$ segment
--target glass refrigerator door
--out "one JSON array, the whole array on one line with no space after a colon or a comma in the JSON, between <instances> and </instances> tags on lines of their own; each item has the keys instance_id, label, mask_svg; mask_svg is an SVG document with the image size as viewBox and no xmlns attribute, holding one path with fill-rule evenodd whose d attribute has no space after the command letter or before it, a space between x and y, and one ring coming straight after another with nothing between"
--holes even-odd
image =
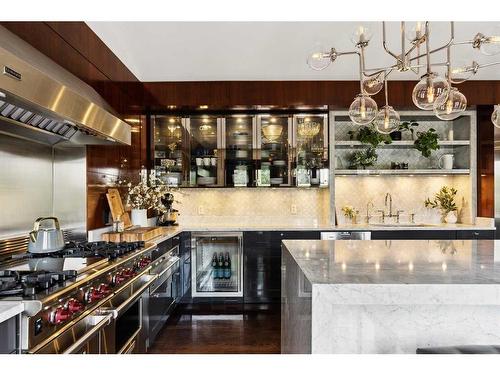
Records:
<instances>
[{"instance_id":1,"label":"glass refrigerator door","mask_svg":"<svg viewBox=\"0 0 500 375\"><path fill-rule=\"evenodd\" d=\"M226 233L217 235L193 235L192 260L193 269L192 276L192 293L193 297L199 297L203 296L210 297L218 296L222 297L227 296L235 297L243 295L242 280L242 234L237 234Z\"/></svg>"},{"instance_id":2,"label":"glass refrigerator door","mask_svg":"<svg viewBox=\"0 0 500 375\"><path fill-rule=\"evenodd\" d=\"M260 167L257 171L257 186L289 186L291 183L291 177L290 172L291 166L290 149L292 128L290 116L281 116L263 115L259 116L257 136L257 146L259 154L260 163Z\"/></svg>"},{"instance_id":3,"label":"glass refrigerator door","mask_svg":"<svg viewBox=\"0 0 500 375\"><path fill-rule=\"evenodd\" d=\"M225 138L225 158L226 186L245 187L254 185L254 175L253 150L255 147L254 141L255 137L254 133L255 127L255 116L250 116L239 115L224 118Z\"/></svg>"},{"instance_id":4,"label":"glass refrigerator door","mask_svg":"<svg viewBox=\"0 0 500 375\"><path fill-rule=\"evenodd\" d=\"M296 157L295 182L296 186L327 186L328 182L328 123L326 114L315 114L313 115L302 114L294 116L294 137L293 146Z\"/></svg>"},{"instance_id":5,"label":"glass refrigerator door","mask_svg":"<svg viewBox=\"0 0 500 375\"><path fill-rule=\"evenodd\" d=\"M187 175L186 168L188 159L185 147L186 143L185 141L186 137L185 122L181 117L158 115L154 115L152 119L154 130L154 165L157 177L164 181L167 184L173 186L179 186L183 184L184 180Z\"/></svg>"},{"instance_id":6,"label":"glass refrigerator door","mask_svg":"<svg viewBox=\"0 0 500 375\"><path fill-rule=\"evenodd\" d=\"M219 150L221 146L221 123L217 117L211 116L200 116L196 117L190 117L188 126L190 141L190 159L189 186L211 187L209 186L221 186L224 182L223 173L221 173L223 164L219 154Z\"/></svg>"}]
</instances>

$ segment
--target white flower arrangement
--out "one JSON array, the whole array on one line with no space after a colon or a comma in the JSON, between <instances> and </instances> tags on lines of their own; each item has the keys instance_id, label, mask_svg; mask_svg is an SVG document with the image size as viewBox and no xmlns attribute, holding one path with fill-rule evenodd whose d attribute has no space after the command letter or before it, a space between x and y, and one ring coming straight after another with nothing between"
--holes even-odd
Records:
<instances>
[{"instance_id":1,"label":"white flower arrangement","mask_svg":"<svg viewBox=\"0 0 500 375\"><path fill-rule=\"evenodd\" d=\"M124 185L127 189L126 205L134 209L155 209L160 211L165 208L161 200L167 193L171 192L171 188L164 184L161 180L157 178L153 170L147 178L142 178L138 184L134 185L130 182L124 181L119 181L119 185Z\"/></svg>"}]
</instances>

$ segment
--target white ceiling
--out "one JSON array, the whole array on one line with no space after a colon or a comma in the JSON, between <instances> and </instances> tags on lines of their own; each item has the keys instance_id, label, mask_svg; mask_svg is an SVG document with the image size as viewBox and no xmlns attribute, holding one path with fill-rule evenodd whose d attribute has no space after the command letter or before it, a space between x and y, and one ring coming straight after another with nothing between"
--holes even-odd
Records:
<instances>
[{"instance_id":1,"label":"white ceiling","mask_svg":"<svg viewBox=\"0 0 500 375\"><path fill-rule=\"evenodd\" d=\"M356 57L350 56L342 57L324 71L314 71L307 66L306 58L316 43L321 43L327 48L334 47L339 51L349 51L354 49L349 36L360 22L87 22L90 27L141 81L205 81L228 80L353 80L358 78L358 67ZM367 22L362 24L373 30L374 37L367 50L367 68L383 66L394 62L382 49L382 30L381 23ZM500 23L474 22L456 22L455 27L455 41L469 40L478 32L491 33ZM465 63L475 60L482 63L500 60L500 56L484 56L468 45L455 47L453 54L455 61ZM431 48L445 43L449 35L449 23L435 22L431 24ZM388 23L388 45L395 51L400 50L399 23ZM473 79L500 80L500 65L480 71ZM390 79L416 79L416 74L395 72ZM433 61L444 61L444 55L436 56Z\"/></svg>"}]
</instances>

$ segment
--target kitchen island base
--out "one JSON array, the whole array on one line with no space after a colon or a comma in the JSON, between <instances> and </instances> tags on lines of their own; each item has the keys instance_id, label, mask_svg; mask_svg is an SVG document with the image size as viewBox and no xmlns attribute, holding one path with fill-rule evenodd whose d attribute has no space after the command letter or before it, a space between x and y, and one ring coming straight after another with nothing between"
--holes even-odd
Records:
<instances>
[{"instance_id":1,"label":"kitchen island base","mask_svg":"<svg viewBox=\"0 0 500 375\"><path fill-rule=\"evenodd\" d=\"M467 345L498 345L500 341L500 328L497 323L500 312L500 288L494 256L494 241L450 241L446 245L453 244L454 253L442 253L443 242L439 241L393 241L391 250L385 241L347 241L341 245L336 241L284 241L283 251L282 294L282 322L281 345L282 353L344 354L374 354L391 353L414 354L418 348Z\"/></svg>"}]
</instances>

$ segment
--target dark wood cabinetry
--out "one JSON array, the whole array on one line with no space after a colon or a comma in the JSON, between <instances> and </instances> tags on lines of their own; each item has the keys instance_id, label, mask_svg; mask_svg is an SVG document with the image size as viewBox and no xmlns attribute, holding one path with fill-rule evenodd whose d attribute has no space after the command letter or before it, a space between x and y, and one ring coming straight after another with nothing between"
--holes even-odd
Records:
<instances>
[{"instance_id":1,"label":"dark wood cabinetry","mask_svg":"<svg viewBox=\"0 0 500 375\"><path fill-rule=\"evenodd\" d=\"M457 235L456 238L459 239L494 239L495 237L495 231L493 230L463 230L461 231L457 231Z\"/></svg>"},{"instance_id":2,"label":"dark wood cabinetry","mask_svg":"<svg viewBox=\"0 0 500 375\"><path fill-rule=\"evenodd\" d=\"M191 300L191 236L190 232L182 232L179 236L179 241L180 268L181 278L181 303Z\"/></svg>"},{"instance_id":3,"label":"dark wood cabinetry","mask_svg":"<svg viewBox=\"0 0 500 375\"><path fill-rule=\"evenodd\" d=\"M495 231L491 230L403 230L401 231L372 231L371 236L372 240L443 240L466 239L472 240L473 239L494 239Z\"/></svg>"},{"instance_id":4,"label":"dark wood cabinetry","mask_svg":"<svg viewBox=\"0 0 500 375\"><path fill-rule=\"evenodd\" d=\"M253 232L245 232L243 237L244 245L244 303L269 303L280 302L281 292L281 241L287 239L320 239L320 232L316 231L257 231Z\"/></svg>"}]
</instances>

